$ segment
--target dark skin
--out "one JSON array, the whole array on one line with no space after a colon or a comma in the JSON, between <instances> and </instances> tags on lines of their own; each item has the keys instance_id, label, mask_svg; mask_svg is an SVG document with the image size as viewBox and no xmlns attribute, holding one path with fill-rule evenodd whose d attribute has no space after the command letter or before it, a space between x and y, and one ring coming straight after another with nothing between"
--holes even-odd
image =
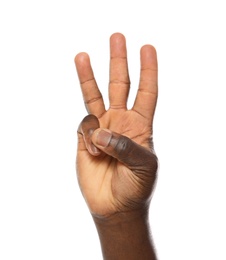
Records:
<instances>
[{"instance_id":1,"label":"dark skin","mask_svg":"<svg viewBox=\"0 0 226 260\"><path fill-rule=\"evenodd\" d=\"M126 41L124 35L115 32L110 38L110 72L109 95L110 107L106 110L101 93L96 83L88 54L80 53L74 58L88 115L82 121L78 130L78 147L76 165L79 184L84 197L95 222L101 243L103 258L107 260L136 260L157 259L151 238L148 213L153 190L155 185L158 166L158 162L153 147L152 137L153 131L153 121L157 98L157 55L154 47L150 45L144 45L140 51L141 68L140 73L140 80L136 98L132 109L128 110L127 105L130 83L127 61Z\"/></svg>"}]
</instances>

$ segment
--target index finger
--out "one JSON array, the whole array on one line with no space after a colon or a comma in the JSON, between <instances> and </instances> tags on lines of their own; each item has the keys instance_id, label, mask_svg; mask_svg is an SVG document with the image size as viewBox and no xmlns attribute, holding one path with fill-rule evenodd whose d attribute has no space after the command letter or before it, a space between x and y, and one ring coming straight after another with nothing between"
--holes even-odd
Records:
<instances>
[{"instance_id":1,"label":"index finger","mask_svg":"<svg viewBox=\"0 0 226 260\"><path fill-rule=\"evenodd\" d=\"M101 117L106 110L105 109L103 98L101 93L97 85L91 65L90 60L90 59L87 53L80 53L76 55L75 59L75 63L82 91L85 104L87 111L89 114L93 114L98 117Z\"/></svg>"}]
</instances>

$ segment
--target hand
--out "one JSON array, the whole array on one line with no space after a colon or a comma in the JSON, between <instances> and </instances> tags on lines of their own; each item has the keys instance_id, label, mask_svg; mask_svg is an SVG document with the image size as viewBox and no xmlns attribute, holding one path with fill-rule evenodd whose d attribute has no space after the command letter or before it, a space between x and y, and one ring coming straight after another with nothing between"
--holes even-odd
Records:
<instances>
[{"instance_id":1,"label":"hand","mask_svg":"<svg viewBox=\"0 0 226 260\"><path fill-rule=\"evenodd\" d=\"M128 110L126 105L130 86L130 81L128 72L126 44L125 38L122 34L116 33L110 37L110 75L109 92L110 108L106 110L102 96L95 80L89 57L86 53L79 53L75 58L75 62L80 82L85 104L89 115L83 119L79 127L78 132L77 170L78 180L82 193L93 216L102 217L108 217L120 212L138 211L148 207L155 182L158 167L157 158L154 152L152 141L152 137L153 129L152 125L157 99L157 57L155 49L150 45L144 45L141 49L140 55L141 61L140 81L136 98L132 109Z\"/></svg>"}]
</instances>

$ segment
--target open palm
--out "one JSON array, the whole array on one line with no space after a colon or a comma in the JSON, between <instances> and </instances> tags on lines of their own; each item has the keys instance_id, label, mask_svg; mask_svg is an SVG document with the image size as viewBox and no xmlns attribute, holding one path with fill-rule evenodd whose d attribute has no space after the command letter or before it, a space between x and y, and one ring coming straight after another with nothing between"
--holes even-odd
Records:
<instances>
[{"instance_id":1,"label":"open palm","mask_svg":"<svg viewBox=\"0 0 226 260\"><path fill-rule=\"evenodd\" d=\"M102 97L95 80L90 63L89 56L85 53L79 53L75 58L75 62L86 107L89 114L81 123L78 132L77 172L80 188L92 214L100 216L108 216L120 211L125 211L137 209L146 205L150 198L154 186L157 169L157 159L154 153L152 145L152 125L157 98L157 58L155 49L150 45L146 45L141 48L141 69L139 86L135 102L133 108L128 110L126 105L129 92L130 83L128 70L126 45L125 38L122 34L116 33L111 36L110 41L110 77L109 92L110 108L106 111Z\"/></svg>"}]
</instances>

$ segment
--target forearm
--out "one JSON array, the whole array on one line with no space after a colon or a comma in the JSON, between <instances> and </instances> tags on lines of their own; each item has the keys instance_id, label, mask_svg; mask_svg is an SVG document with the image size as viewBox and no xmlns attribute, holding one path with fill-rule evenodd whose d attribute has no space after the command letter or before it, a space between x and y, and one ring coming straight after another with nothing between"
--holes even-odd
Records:
<instances>
[{"instance_id":1,"label":"forearm","mask_svg":"<svg viewBox=\"0 0 226 260\"><path fill-rule=\"evenodd\" d=\"M94 217L94 221L96 225L100 240L104 260L140 260L138 259L147 260L156 260L157 258L155 253L153 244L151 238L147 211L139 211L131 213L119 213L109 218L98 218Z\"/></svg>"}]
</instances>

